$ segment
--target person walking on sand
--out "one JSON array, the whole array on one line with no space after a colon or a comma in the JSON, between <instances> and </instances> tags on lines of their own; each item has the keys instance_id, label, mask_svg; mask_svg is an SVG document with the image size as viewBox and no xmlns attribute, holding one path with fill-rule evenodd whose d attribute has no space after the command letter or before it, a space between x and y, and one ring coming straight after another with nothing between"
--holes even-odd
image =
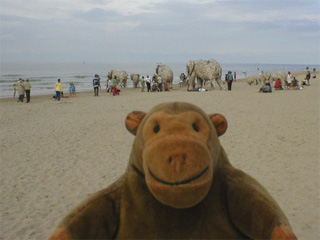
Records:
<instances>
[{"instance_id":1,"label":"person walking on sand","mask_svg":"<svg viewBox=\"0 0 320 240\"><path fill-rule=\"evenodd\" d=\"M234 78L233 79L233 75L231 71L228 71L228 75L227 73L226 79L228 86L228 91L231 91L232 87L232 83Z\"/></svg>"},{"instance_id":2,"label":"person walking on sand","mask_svg":"<svg viewBox=\"0 0 320 240\"><path fill-rule=\"evenodd\" d=\"M141 81L140 79L141 85L141 91L144 92L145 84L145 80L143 75Z\"/></svg>"},{"instance_id":3,"label":"person walking on sand","mask_svg":"<svg viewBox=\"0 0 320 240\"><path fill-rule=\"evenodd\" d=\"M236 82L236 76L237 78L236 72L234 72L234 82Z\"/></svg>"},{"instance_id":4,"label":"person walking on sand","mask_svg":"<svg viewBox=\"0 0 320 240\"><path fill-rule=\"evenodd\" d=\"M93 81L92 80L94 91L94 96L98 96L99 94L100 83L100 79L99 75L95 74Z\"/></svg>"},{"instance_id":5,"label":"person walking on sand","mask_svg":"<svg viewBox=\"0 0 320 240\"><path fill-rule=\"evenodd\" d=\"M31 86L31 82L30 84L29 79L27 79L25 85L26 100L26 103L29 103L30 101Z\"/></svg>"},{"instance_id":6,"label":"person walking on sand","mask_svg":"<svg viewBox=\"0 0 320 240\"><path fill-rule=\"evenodd\" d=\"M17 88L17 89L19 96L18 102L23 102L24 100L24 95L25 91L24 86L24 80L20 78L16 84Z\"/></svg>"},{"instance_id":7,"label":"person walking on sand","mask_svg":"<svg viewBox=\"0 0 320 240\"><path fill-rule=\"evenodd\" d=\"M61 81L59 78L58 81L55 86L56 96L55 95L55 100L60 101L60 95L62 91L63 93L63 88L61 82Z\"/></svg>"}]
</instances>

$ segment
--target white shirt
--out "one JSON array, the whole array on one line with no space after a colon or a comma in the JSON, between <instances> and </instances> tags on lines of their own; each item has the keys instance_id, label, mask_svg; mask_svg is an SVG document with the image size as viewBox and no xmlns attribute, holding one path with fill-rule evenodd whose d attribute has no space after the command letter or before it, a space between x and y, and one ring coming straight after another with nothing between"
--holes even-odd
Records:
<instances>
[{"instance_id":1,"label":"white shirt","mask_svg":"<svg viewBox=\"0 0 320 240\"><path fill-rule=\"evenodd\" d=\"M288 74L287 77L287 82L290 83L291 83L291 74Z\"/></svg>"}]
</instances>

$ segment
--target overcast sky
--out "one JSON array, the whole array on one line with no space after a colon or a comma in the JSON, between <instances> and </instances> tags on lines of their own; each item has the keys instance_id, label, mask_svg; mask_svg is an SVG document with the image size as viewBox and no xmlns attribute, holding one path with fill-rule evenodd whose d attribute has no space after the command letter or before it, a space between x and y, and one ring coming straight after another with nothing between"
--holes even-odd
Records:
<instances>
[{"instance_id":1,"label":"overcast sky","mask_svg":"<svg viewBox=\"0 0 320 240\"><path fill-rule=\"evenodd\" d=\"M191 59L206 59L213 58L222 63L278 63L301 64L320 64L320 0L314 0L166 0L0 0L1 24L1 62L141 62L185 62Z\"/></svg>"}]
</instances>

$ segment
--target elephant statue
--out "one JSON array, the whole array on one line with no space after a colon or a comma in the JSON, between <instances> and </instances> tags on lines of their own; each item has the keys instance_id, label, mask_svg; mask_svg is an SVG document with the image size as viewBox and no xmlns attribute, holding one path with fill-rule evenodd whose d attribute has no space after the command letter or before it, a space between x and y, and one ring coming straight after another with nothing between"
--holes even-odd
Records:
<instances>
[{"instance_id":1,"label":"elephant statue","mask_svg":"<svg viewBox=\"0 0 320 240\"><path fill-rule=\"evenodd\" d=\"M164 84L165 82L170 90L171 89L172 89L173 80L174 76L173 77L173 72L170 67L169 67L165 65L157 65L156 70L156 78L161 77Z\"/></svg>"},{"instance_id":2,"label":"elephant statue","mask_svg":"<svg viewBox=\"0 0 320 240\"><path fill-rule=\"evenodd\" d=\"M133 83L134 88L140 87L139 86L140 78L140 74L131 74L130 76L131 80Z\"/></svg>"},{"instance_id":3,"label":"elephant statue","mask_svg":"<svg viewBox=\"0 0 320 240\"><path fill-rule=\"evenodd\" d=\"M246 78L248 84L251 85L253 84L258 85L258 81L257 76L251 76Z\"/></svg>"},{"instance_id":4,"label":"elephant statue","mask_svg":"<svg viewBox=\"0 0 320 240\"><path fill-rule=\"evenodd\" d=\"M266 81L270 81L271 77L271 73L265 73L262 71L260 75L251 76L247 78L246 79L248 84L251 85L254 83L256 85L260 84L263 85L264 85Z\"/></svg>"},{"instance_id":5,"label":"elephant statue","mask_svg":"<svg viewBox=\"0 0 320 240\"><path fill-rule=\"evenodd\" d=\"M111 70L108 74L108 79L113 79L115 75L116 77L117 75L118 83L119 85L120 83L120 87L126 87L127 83L128 76L127 72L123 70L121 71Z\"/></svg>"},{"instance_id":6,"label":"elephant statue","mask_svg":"<svg viewBox=\"0 0 320 240\"><path fill-rule=\"evenodd\" d=\"M205 83L206 81L210 81L211 87L215 88L214 84L214 80L217 83L221 90L225 88L222 85L221 77L222 73L222 69L218 62L217 62L213 59L209 59L211 60L192 60L187 63L186 67L189 80L189 82L192 88L195 88L195 78L197 78L197 83L198 87L202 87Z\"/></svg>"},{"instance_id":7,"label":"elephant statue","mask_svg":"<svg viewBox=\"0 0 320 240\"><path fill-rule=\"evenodd\" d=\"M285 82L286 80L286 74L282 72L272 73L265 73L262 71L260 75L255 76L251 76L246 79L248 84L250 85L254 84L257 85L259 84L264 85L266 81L270 82L271 85L273 85L273 82L277 80L278 78L281 80L282 84L282 86L286 86Z\"/></svg>"},{"instance_id":8,"label":"elephant statue","mask_svg":"<svg viewBox=\"0 0 320 240\"><path fill-rule=\"evenodd\" d=\"M274 73L271 73L270 76L270 80L269 78L270 83L273 83L275 81L279 78L282 84L282 86L286 86L286 73L282 72L278 72Z\"/></svg>"}]
</instances>

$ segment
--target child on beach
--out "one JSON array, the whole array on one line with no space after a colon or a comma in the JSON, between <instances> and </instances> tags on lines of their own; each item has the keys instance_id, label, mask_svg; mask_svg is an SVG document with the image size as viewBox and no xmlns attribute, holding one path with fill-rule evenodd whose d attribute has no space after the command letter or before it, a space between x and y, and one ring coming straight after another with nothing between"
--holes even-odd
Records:
<instances>
[{"instance_id":1,"label":"child on beach","mask_svg":"<svg viewBox=\"0 0 320 240\"><path fill-rule=\"evenodd\" d=\"M75 97L76 95L76 88L74 84L72 82L72 96Z\"/></svg>"},{"instance_id":2,"label":"child on beach","mask_svg":"<svg viewBox=\"0 0 320 240\"><path fill-rule=\"evenodd\" d=\"M72 94L72 83L70 83L69 87L68 91L69 89L69 95L71 98Z\"/></svg>"}]
</instances>

